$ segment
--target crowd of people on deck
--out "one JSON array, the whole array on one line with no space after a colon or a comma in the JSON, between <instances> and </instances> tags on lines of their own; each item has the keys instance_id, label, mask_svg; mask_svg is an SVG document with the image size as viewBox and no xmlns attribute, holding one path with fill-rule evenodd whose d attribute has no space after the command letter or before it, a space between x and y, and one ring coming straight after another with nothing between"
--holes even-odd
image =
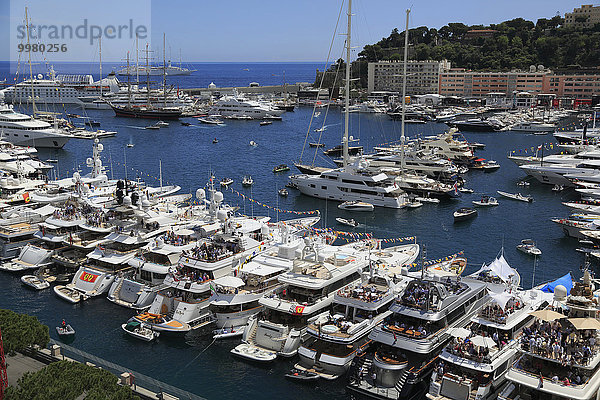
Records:
<instances>
[{"instance_id":1,"label":"crowd of people on deck","mask_svg":"<svg viewBox=\"0 0 600 400\"><path fill-rule=\"evenodd\" d=\"M106 221L104 213L100 211L96 211L98 212L93 212L86 215L86 223L91 226L98 227L103 225Z\"/></svg>"},{"instance_id":2,"label":"crowd of people on deck","mask_svg":"<svg viewBox=\"0 0 600 400\"><path fill-rule=\"evenodd\" d=\"M475 346L471 340L468 337L464 339L460 338L455 338L451 344L448 348L451 353L463 358L474 360L481 363L490 363L491 361L489 357L490 349L485 346Z\"/></svg>"},{"instance_id":3,"label":"crowd of people on deck","mask_svg":"<svg viewBox=\"0 0 600 400\"><path fill-rule=\"evenodd\" d=\"M77 219L82 217L82 212L76 207L72 204L68 204L62 209L56 209L53 213L53 218L55 219L70 220Z\"/></svg>"},{"instance_id":4,"label":"crowd of people on deck","mask_svg":"<svg viewBox=\"0 0 600 400\"><path fill-rule=\"evenodd\" d=\"M211 262L217 261L225 257L230 254L234 254L238 252L238 244L236 243L225 242L219 243L207 243L205 242L200 245L196 246L188 251L183 251L182 254L185 257L190 257L195 259L204 260Z\"/></svg>"},{"instance_id":5,"label":"crowd of people on deck","mask_svg":"<svg viewBox=\"0 0 600 400\"><path fill-rule=\"evenodd\" d=\"M543 362L542 360L530 357L525 357L520 359L516 366L518 369L522 369L538 376L539 382L539 387L543 387L545 381L549 381L555 384L559 384L565 386L577 386L585 383L589 378L584 375L582 370L577 368L567 366L549 365Z\"/></svg>"},{"instance_id":6,"label":"crowd of people on deck","mask_svg":"<svg viewBox=\"0 0 600 400\"><path fill-rule=\"evenodd\" d=\"M562 323L558 321L546 322L535 321L531 327L524 327L521 339L521 345L524 350L543 357L558 360L564 365L587 365L593 357L598 352L598 348L595 329L589 330L577 330L573 327L569 326L566 322Z\"/></svg>"},{"instance_id":7,"label":"crowd of people on deck","mask_svg":"<svg viewBox=\"0 0 600 400\"><path fill-rule=\"evenodd\" d=\"M480 316L490 321L505 324L507 319L509 315L520 309L524 306L521 300L517 298L512 298L506 304L504 308L494 302L493 304L489 304L482 308L480 312Z\"/></svg>"},{"instance_id":8,"label":"crowd of people on deck","mask_svg":"<svg viewBox=\"0 0 600 400\"><path fill-rule=\"evenodd\" d=\"M203 283L208 281L212 279L209 274L196 269L184 266L180 266L173 268L172 266L169 271L175 281L186 280L198 283Z\"/></svg>"},{"instance_id":9,"label":"crowd of people on deck","mask_svg":"<svg viewBox=\"0 0 600 400\"><path fill-rule=\"evenodd\" d=\"M162 235L161 238L164 242L164 243L172 245L179 246L188 244L191 240L191 236L184 236L178 235L172 230L171 230Z\"/></svg>"},{"instance_id":10,"label":"crowd of people on deck","mask_svg":"<svg viewBox=\"0 0 600 400\"><path fill-rule=\"evenodd\" d=\"M366 302L377 302L382 298L385 293L379 290L373 285L364 286L353 288L346 288L338 292L339 296L347 298L352 298L360 300Z\"/></svg>"},{"instance_id":11,"label":"crowd of people on deck","mask_svg":"<svg viewBox=\"0 0 600 400\"><path fill-rule=\"evenodd\" d=\"M411 307L425 310L426 309L436 309L439 301L440 300L436 289L425 283L421 284L410 285L405 291L401 298L403 303Z\"/></svg>"}]
</instances>

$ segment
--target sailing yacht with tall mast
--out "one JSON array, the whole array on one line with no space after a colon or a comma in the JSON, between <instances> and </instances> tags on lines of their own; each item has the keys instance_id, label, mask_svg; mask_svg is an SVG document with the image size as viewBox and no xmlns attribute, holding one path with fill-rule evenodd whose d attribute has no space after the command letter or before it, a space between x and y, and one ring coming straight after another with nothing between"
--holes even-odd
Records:
<instances>
[{"instance_id":1,"label":"sailing yacht with tall mast","mask_svg":"<svg viewBox=\"0 0 600 400\"><path fill-rule=\"evenodd\" d=\"M291 182L305 195L324 199L340 201L360 201L367 202L375 206L393 208L402 208L406 205L408 197L405 192L398 188L394 181L385 174L367 171L367 165L359 161L350 165L348 149L349 137L349 113L344 113L344 136L342 140L343 158L343 167L324 171L317 175L301 174L294 175L290 177ZM349 1L348 8L346 42L346 67L345 76L346 80L345 93L345 108L349 109L350 97L350 77L351 25L351 1Z\"/></svg>"}]
</instances>

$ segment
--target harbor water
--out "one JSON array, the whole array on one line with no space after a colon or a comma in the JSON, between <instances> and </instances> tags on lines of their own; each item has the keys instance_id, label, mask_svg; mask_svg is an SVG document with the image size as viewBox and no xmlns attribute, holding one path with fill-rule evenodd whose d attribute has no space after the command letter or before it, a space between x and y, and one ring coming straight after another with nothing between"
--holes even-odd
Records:
<instances>
[{"instance_id":1,"label":"harbor water","mask_svg":"<svg viewBox=\"0 0 600 400\"><path fill-rule=\"evenodd\" d=\"M354 218L360 223L355 232L370 233L379 238L399 238L415 236L417 242L425 246L427 259L437 259L463 250L468 260L467 274L492 260L503 247L507 261L521 273L523 288L532 286L534 259L515 250L522 239L533 238L543 253L535 270L535 283L556 278L572 270L577 278L584 257L575 250L578 242L565 236L549 218L569 215L569 211L560 202L578 198L572 190L553 192L550 186L532 182L529 187L519 187L515 184L526 176L506 156L509 151L524 151L540 144L554 142L551 134L540 136L513 132L465 133L467 140L486 144L485 149L476 151L479 157L499 162L501 169L491 173L471 171L465 175L466 185L475 193L413 209L376 209L371 213L355 213L339 210L336 203L304 196L290 188L288 197L280 197L276 192L288 182L287 176L295 171L273 174L273 166L284 163L290 165L302 156L302 162L332 167L331 161L318 150L308 147L302 152L312 113L311 107L297 107L295 111L285 113L282 120L262 127L258 121L226 121L224 126L203 125L192 118L182 119L192 126L183 126L177 121L159 130L144 130L150 121L114 117L112 111L89 110L86 115L101 123L101 129L118 131L117 136L103 139L103 161L114 177L140 178L151 185L159 185L159 160L162 164L163 183L180 184L183 193L193 193L206 184L212 172L218 180L227 176L234 180L230 190L224 191L225 200L249 215L268 215L274 220L294 217L244 200L236 191L270 206L286 210L320 210L322 218L320 226L345 231L350 228L336 224L335 217ZM133 315L132 311L115 305L104 298L95 298L76 305L69 304L57 298L51 290L36 292L22 286L18 276L2 273L0 277L0 307L34 315L51 327L50 335L57 336L53 328L64 318L77 330L77 337L72 345L90 353L204 397L224 400L241 398L338 399L347 397L344 380L306 385L288 381L283 376L297 360L282 359L266 366L249 363L232 357L229 352L240 339L213 342L207 332L193 332L181 338L162 336L154 343L139 342L124 335L120 325ZM204 64L191 76L176 79L180 87L205 87L213 81L219 86L246 85L254 80L263 84L282 84L282 76L274 76L285 70L288 82L313 81L316 64ZM352 114L350 134L369 152L375 145L399 140L401 123L383 114ZM38 150L41 160L57 159L56 172L62 177L72 175L77 168L86 171L85 160L91 153L91 140L71 140L62 150ZM463 223L454 223L452 213L460 207L468 206L483 195L498 197L499 207L480 208L478 217ZM322 139L326 149L339 144L343 129L340 109L332 108L328 112ZM447 125L430 122L422 125L406 125L407 135L412 138L442 133ZM505 199L496 194L497 190L531 195L536 201L528 203ZM326 109L320 109L321 115L313 120L307 143L319 139L314 129L323 125ZM241 187L243 175L251 175L255 183L252 189ZM66 64L60 71L66 73L92 73L88 70L68 70L74 66ZM82 113L81 109L66 107L65 112ZM8 66L4 64L0 79L7 76Z\"/></svg>"}]
</instances>

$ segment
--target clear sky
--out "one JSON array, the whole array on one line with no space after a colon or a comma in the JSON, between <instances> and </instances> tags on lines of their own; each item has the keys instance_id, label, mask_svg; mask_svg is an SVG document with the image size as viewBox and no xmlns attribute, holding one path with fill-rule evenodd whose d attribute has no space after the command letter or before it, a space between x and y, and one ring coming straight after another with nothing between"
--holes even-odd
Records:
<instances>
[{"instance_id":1,"label":"clear sky","mask_svg":"<svg viewBox=\"0 0 600 400\"><path fill-rule=\"evenodd\" d=\"M178 59L180 48L185 62L250 62L325 61L342 0L148 0L144 3L151 6L152 49L157 50L162 46L162 32L167 34L167 53L171 52L173 59ZM519 17L534 21L540 18L551 18L558 13L562 15L581 5L581 0L460 0L456 1L438 0L423 1L385 0L353 0L353 46L357 47L357 53L366 44L373 43L386 36L396 27L403 31L406 7L412 9L410 27L426 26L438 28L450 22L462 22L466 24L489 24ZM21 10L26 4L40 0L0 0L0 33L3 37L15 35L6 28L11 17L11 10ZM72 12L72 0L55 0L45 2L54 16ZM116 15L131 12L128 6L115 7L102 1L78 0L79 4L99 5L111 10ZM103 59L107 61L119 61L126 56L121 49L107 47L106 54L103 46ZM6 60L16 43L11 36L11 40L0 40L0 59ZM96 60L97 47L79 51L73 61ZM341 53L341 40L338 40L333 57L338 58ZM343 18L337 32L345 32L345 22ZM127 4L130 0L121 0L121 4ZM144 14L149 10L138 10Z\"/></svg>"}]
</instances>

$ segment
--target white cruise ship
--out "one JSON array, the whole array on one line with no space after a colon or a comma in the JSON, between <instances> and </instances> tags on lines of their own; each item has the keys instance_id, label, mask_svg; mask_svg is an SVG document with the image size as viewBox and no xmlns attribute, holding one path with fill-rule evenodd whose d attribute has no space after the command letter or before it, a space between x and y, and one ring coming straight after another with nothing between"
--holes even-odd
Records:
<instances>
[{"instance_id":1,"label":"white cruise ship","mask_svg":"<svg viewBox=\"0 0 600 400\"><path fill-rule=\"evenodd\" d=\"M280 116L285 112L271 105L253 100L246 99L238 95L239 96L225 96L221 98L209 109L208 113L211 115L219 115L223 117L254 119L261 119Z\"/></svg>"},{"instance_id":2,"label":"white cruise ship","mask_svg":"<svg viewBox=\"0 0 600 400\"><path fill-rule=\"evenodd\" d=\"M47 148L62 148L73 136L64 133L56 127L54 127L48 123L31 117L27 115L15 112L12 106L0 103L0 129L1 139L16 145Z\"/></svg>"}]
</instances>

